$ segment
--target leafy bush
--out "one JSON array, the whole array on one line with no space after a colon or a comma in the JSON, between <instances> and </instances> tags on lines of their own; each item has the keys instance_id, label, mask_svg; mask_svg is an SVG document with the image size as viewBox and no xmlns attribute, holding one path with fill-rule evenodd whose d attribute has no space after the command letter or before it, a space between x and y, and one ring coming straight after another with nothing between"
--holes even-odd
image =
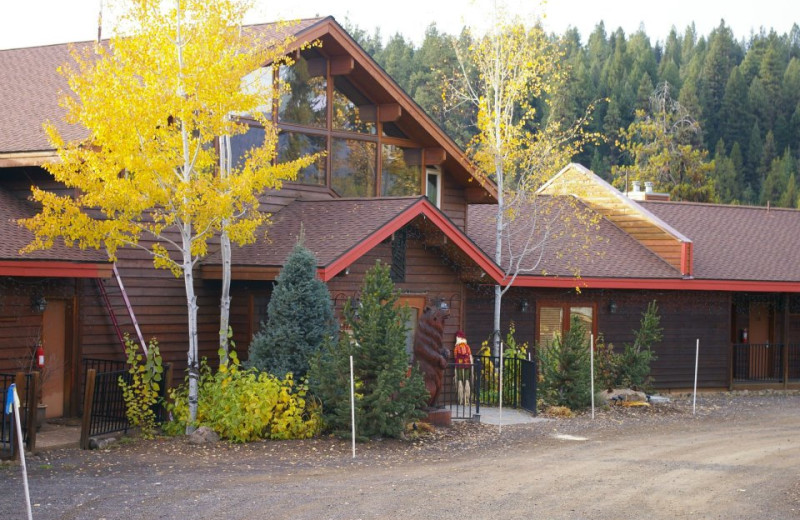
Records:
<instances>
[{"instance_id":1,"label":"leafy bush","mask_svg":"<svg viewBox=\"0 0 800 520\"><path fill-rule=\"evenodd\" d=\"M230 350L230 364L222 364L216 374L212 372L205 359L201 362L200 372L198 409L196 426L207 425L224 439L236 442L245 442L263 439L291 439L312 437L320 430L321 422L318 407L313 401L306 399L307 387L304 383L298 385L289 373L283 380L259 370L241 368L235 352ZM189 416L187 397L187 385L185 384L169 393L173 402L169 407L174 419L165 430L176 435L185 431Z\"/></svg>"},{"instance_id":2,"label":"leafy bush","mask_svg":"<svg viewBox=\"0 0 800 520\"><path fill-rule=\"evenodd\" d=\"M658 359L651 347L662 339L662 330L656 302L652 300L643 314L639 329L634 332L634 343L623 345L623 351L619 353L614 352L614 345L605 343L601 334L595 343L595 380L599 388L610 390L616 388L629 388L646 391L652 387L653 380L650 374L652 361Z\"/></svg>"},{"instance_id":3,"label":"leafy bush","mask_svg":"<svg viewBox=\"0 0 800 520\"><path fill-rule=\"evenodd\" d=\"M544 401L550 405L565 406L575 410L582 409L588 406L591 400L590 381L590 367L589 346L584 325L577 316L573 316L569 330L562 336L557 334L551 346L537 348L542 380L540 387Z\"/></svg>"},{"instance_id":4,"label":"leafy bush","mask_svg":"<svg viewBox=\"0 0 800 520\"><path fill-rule=\"evenodd\" d=\"M156 430L156 418L154 407L159 401L160 382L163 374L162 359L156 339L150 340L146 357L138 352L139 346L126 333L125 337L128 371L131 376L131 382L127 383L121 376L119 380L119 384L122 390L126 408L126 415L130 424L135 427L139 427L144 438L153 438Z\"/></svg>"},{"instance_id":5,"label":"leafy bush","mask_svg":"<svg viewBox=\"0 0 800 520\"><path fill-rule=\"evenodd\" d=\"M268 323L262 323L259 331L255 334L249 347L248 366L280 376L292 372L297 379L307 375L309 363L326 339L336 335L336 326L329 292L326 285L316 277L317 262L312 252L298 242L289 256L276 281L276 285L268 305Z\"/></svg>"},{"instance_id":6,"label":"leafy bush","mask_svg":"<svg viewBox=\"0 0 800 520\"><path fill-rule=\"evenodd\" d=\"M338 342L329 341L312 363L310 374L311 386L315 396L321 398L326 426L337 435L350 435L350 381L349 356L353 356L356 391L355 399L356 431L360 439L382 436L400 437L407 423L424 416L423 410L429 397L421 375L416 368L409 369L409 358L405 346L407 308L397 308L398 292L391 280L388 267L379 262L366 273L360 302L356 305L348 300L343 311L347 332L341 334Z\"/></svg>"}]
</instances>

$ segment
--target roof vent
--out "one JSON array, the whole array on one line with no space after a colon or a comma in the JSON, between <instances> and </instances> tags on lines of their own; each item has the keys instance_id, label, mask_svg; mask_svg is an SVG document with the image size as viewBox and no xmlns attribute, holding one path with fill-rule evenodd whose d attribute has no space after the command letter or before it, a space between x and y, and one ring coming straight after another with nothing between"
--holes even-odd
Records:
<instances>
[{"instance_id":1,"label":"roof vent","mask_svg":"<svg viewBox=\"0 0 800 520\"><path fill-rule=\"evenodd\" d=\"M639 193L641 190L641 182L637 180L633 181L632 180L633 189L633 193Z\"/></svg>"},{"instance_id":2,"label":"roof vent","mask_svg":"<svg viewBox=\"0 0 800 520\"><path fill-rule=\"evenodd\" d=\"M653 193L653 187L654 183L651 181L646 181L645 184L645 193L649 194Z\"/></svg>"}]
</instances>

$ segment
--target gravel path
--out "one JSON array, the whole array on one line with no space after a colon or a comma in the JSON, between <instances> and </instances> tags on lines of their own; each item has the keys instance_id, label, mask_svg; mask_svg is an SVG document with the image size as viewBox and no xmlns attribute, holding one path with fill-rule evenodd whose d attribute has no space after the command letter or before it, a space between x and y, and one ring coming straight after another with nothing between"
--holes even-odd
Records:
<instances>
[{"instance_id":1,"label":"gravel path","mask_svg":"<svg viewBox=\"0 0 800 520\"><path fill-rule=\"evenodd\" d=\"M239 445L188 446L182 439L121 442L106 450L89 452L72 449L49 451L28 460L35 519L156 519L251 518L292 519L495 518L602 519L675 518L766 519L800 518L800 395L779 393L762 395L713 394L699 397L696 416L688 398L673 398L673 403L646 408L610 408L599 411L594 421L587 413L574 418L503 427L501 434L495 425L460 424L406 441L384 440L357 445L357 458L352 460L349 442L329 438L288 442L268 442ZM18 465L0 465L0 519L24 518L22 483Z\"/></svg>"}]
</instances>

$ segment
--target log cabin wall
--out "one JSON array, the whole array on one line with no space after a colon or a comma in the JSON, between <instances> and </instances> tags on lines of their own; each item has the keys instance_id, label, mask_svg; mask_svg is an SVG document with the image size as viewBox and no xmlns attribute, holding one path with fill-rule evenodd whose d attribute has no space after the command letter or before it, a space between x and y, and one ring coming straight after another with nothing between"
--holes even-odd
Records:
<instances>
[{"instance_id":1,"label":"log cabin wall","mask_svg":"<svg viewBox=\"0 0 800 520\"><path fill-rule=\"evenodd\" d=\"M395 284L404 294L424 296L430 304L435 304L442 298L450 307L450 317L446 320L443 341L443 345L452 350L455 340L455 332L463 326L463 285L459 278L459 274L446 258L441 255L437 249L423 244L422 240L409 238L407 245L405 281ZM337 306L337 315L341 317L341 310L346 299L358 295L362 289L364 276L367 270L374 266L377 260L390 264L392 255L391 244L387 240L375 247L357 261L351 265L348 275L339 275L327 284Z\"/></svg>"},{"instance_id":2,"label":"log cabin wall","mask_svg":"<svg viewBox=\"0 0 800 520\"><path fill-rule=\"evenodd\" d=\"M584 290L578 295L574 290L556 289L511 289L504 298L502 328L502 336L506 335L509 321L513 320L517 329L516 340L534 343L536 331L536 302L561 302L572 305L593 305L596 311L596 329L604 335L606 341L621 349L624 343L633 341L635 330L639 328L642 314L650 301L656 300L663 329L663 339L654 349L658 358L651 367L655 387L665 390L691 389L693 382L696 339L700 338L699 386L705 388L728 388L729 376L731 313L730 294L722 292L701 292L606 290ZM490 288L471 288L467 296L466 332L474 350L479 341L490 337L492 328L493 294ZM524 299L528 302L528 312L522 312L520 302ZM611 313L609 304L615 302L615 313Z\"/></svg>"}]
</instances>

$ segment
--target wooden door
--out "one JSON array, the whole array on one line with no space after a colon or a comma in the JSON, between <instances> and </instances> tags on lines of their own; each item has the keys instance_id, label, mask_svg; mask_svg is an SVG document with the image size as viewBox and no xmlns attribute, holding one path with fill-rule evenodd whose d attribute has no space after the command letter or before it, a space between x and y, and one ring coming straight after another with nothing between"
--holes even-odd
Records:
<instances>
[{"instance_id":1,"label":"wooden door","mask_svg":"<svg viewBox=\"0 0 800 520\"><path fill-rule=\"evenodd\" d=\"M406 350L410 360L413 354L413 342L415 333L419 318L423 314L427 299L425 296L411 296L406 295L398 297L397 306L401 307L405 305L409 307L409 311L408 319L406 323L407 330L406 335Z\"/></svg>"},{"instance_id":2,"label":"wooden door","mask_svg":"<svg viewBox=\"0 0 800 520\"><path fill-rule=\"evenodd\" d=\"M42 401L47 407L46 418L63 417L64 411L65 369L66 365L65 347L66 339L66 302L62 300L48 300L47 306L43 316L42 337L42 344L45 355L45 366L42 372Z\"/></svg>"},{"instance_id":3,"label":"wooden door","mask_svg":"<svg viewBox=\"0 0 800 520\"><path fill-rule=\"evenodd\" d=\"M752 379L764 379L770 377L769 371L772 365L771 361L775 347L769 346L772 341L771 335L772 307L770 303L760 302L751 302L749 310L749 377Z\"/></svg>"}]
</instances>

